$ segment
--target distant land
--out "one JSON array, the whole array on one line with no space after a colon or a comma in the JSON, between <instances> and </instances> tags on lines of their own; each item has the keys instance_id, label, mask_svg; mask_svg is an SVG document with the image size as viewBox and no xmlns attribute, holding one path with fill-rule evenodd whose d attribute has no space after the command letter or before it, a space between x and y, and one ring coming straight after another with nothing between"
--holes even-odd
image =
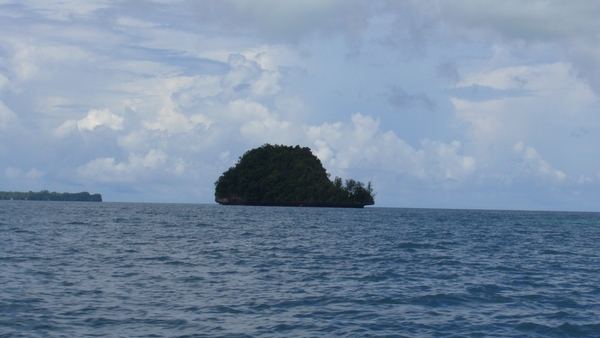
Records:
<instances>
[{"instance_id":1,"label":"distant land","mask_svg":"<svg viewBox=\"0 0 600 338\"><path fill-rule=\"evenodd\" d=\"M90 194L89 192L67 193L50 192L47 190L43 190L38 192L28 191L30 192L12 192L0 191L0 200L22 200L45 201L64 201L87 202L102 202L102 196L99 194Z\"/></svg>"},{"instance_id":2,"label":"distant land","mask_svg":"<svg viewBox=\"0 0 600 338\"><path fill-rule=\"evenodd\" d=\"M344 182L338 177L331 181L328 174L320 161L311 151L308 147L276 145L266 144L260 147L247 151L239 160L236 165L223 173L215 183L215 202L224 205L290 206L327 207L362 208L366 205L374 205L374 197L371 181L366 185L361 182L350 179Z\"/></svg>"}]
</instances>

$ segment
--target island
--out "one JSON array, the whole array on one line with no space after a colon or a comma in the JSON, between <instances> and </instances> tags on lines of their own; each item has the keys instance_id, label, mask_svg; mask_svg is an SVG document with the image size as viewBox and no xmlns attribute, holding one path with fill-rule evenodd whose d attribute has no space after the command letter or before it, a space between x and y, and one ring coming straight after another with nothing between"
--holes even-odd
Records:
<instances>
[{"instance_id":1,"label":"island","mask_svg":"<svg viewBox=\"0 0 600 338\"><path fill-rule=\"evenodd\" d=\"M344 181L338 176L332 182L320 160L306 147L264 144L263 146L247 151L238 161L235 166L224 172L215 183L215 201L222 205L288 206L362 208L366 205L374 205L374 195L371 181L366 184L350 179Z\"/></svg>"},{"instance_id":2,"label":"island","mask_svg":"<svg viewBox=\"0 0 600 338\"><path fill-rule=\"evenodd\" d=\"M0 191L0 200L18 200L41 201L65 201L88 202L102 202L102 196L99 194L90 194L89 192L67 193L50 192L47 190L43 190L38 192L28 191L30 192L12 192Z\"/></svg>"}]
</instances>

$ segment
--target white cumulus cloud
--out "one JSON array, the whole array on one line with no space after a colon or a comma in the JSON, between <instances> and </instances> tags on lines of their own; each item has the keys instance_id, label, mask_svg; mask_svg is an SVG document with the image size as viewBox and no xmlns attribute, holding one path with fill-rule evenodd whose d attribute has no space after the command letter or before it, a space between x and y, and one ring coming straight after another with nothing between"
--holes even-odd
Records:
<instances>
[{"instance_id":1,"label":"white cumulus cloud","mask_svg":"<svg viewBox=\"0 0 600 338\"><path fill-rule=\"evenodd\" d=\"M113 130L119 130L123 129L124 118L115 114L111 113L108 109L103 109L99 110L90 110L85 118L77 121L77 126L80 131L88 130L93 131L97 127L101 126L105 126Z\"/></svg>"},{"instance_id":2,"label":"white cumulus cloud","mask_svg":"<svg viewBox=\"0 0 600 338\"><path fill-rule=\"evenodd\" d=\"M566 179L566 174L559 170L554 169L547 161L545 161L533 147L527 146L522 142L518 142L514 147L515 152L521 156L522 160L520 164L522 170L541 178L558 182L562 182Z\"/></svg>"},{"instance_id":3,"label":"white cumulus cloud","mask_svg":"<svg viewBox=\"0 0 600 338\"><path fill-rule=\"evenodd\" d=\"M113 157L99 158L95 159L82 166L77 169L79 176L87 181L100 182L137 182L150 174L155 170L159 170L166 161L168 157L166 153L160 150L151 149L145 156L137 154L131 153L127 161L117 162Z\"/></svg>"},{"instance_id":4,"label":"white cumulus cloud","mask_svg":"<svg viewBox=\"0 0 600 338\"><path fill-rule=\"evenodd\" d=\"M9 108L1 101L0 102L0 130L3 130L8 128L11 126L13 126L19 122L18 116Z\"/></svg>"}]
</instances>

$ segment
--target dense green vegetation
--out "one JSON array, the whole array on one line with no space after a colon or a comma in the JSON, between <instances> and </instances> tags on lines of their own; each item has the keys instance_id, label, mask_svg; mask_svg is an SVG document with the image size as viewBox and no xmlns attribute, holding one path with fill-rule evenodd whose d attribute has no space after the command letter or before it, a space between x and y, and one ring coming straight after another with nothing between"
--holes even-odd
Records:
<instances>
[{"instance_id":1,"label":"dense green vegetation","mask_svg":"<svg viewBox=\"0 0 600 338\"><path fill-rule=\"evenodd\" d=\"M332 181L318 158L314 155L308 147L276 145L266 144L260 147L247 151L239 160L236 165L223 173L215 183L215 201L222 204L263 205L291 205L350 207L361 207L374 204L374 195L370 181L366 186L361 182L350 179L343 182L341 178L337 177Z\"/></svg>"},{"instance_id":2,"label":"dense green vegetation","mask_svg":"<svg viewBox=\"0 0 600 338\"><path fill-rule=\"evenodd\" d=\"M0 191L0 200L25 200L48 201L72 201L95 202L102 202L102 198L100 194L91 194L87 192L73 193L66 193L50 192L47 190L43 190L39 192L28 191L30 192L10 192Z\"/></svg>"}]
</instances>

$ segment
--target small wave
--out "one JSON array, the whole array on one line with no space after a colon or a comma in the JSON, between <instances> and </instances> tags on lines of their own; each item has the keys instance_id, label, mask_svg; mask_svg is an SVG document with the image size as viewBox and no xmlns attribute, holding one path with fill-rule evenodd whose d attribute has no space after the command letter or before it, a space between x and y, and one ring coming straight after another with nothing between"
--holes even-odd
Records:
<instances>
[{"instance_id":1,"label":"small wave","mask_svg":"<svg viewBox=\"0 0 600 338\"><path fill-rule=\"evenodd\" d=\"M243 311L241 310L236 309L232 307L228 306L221 305L217 305L210 308L211 312L218 313L237 314L243 313Z\"/></svg>"},{"instance_id":2,"label":"small wave","mask_svg":"<svg viewBox=\"0 0 600 338\"><path fill-rule=\"evenodd\" d=\"M112 274L112 277L119 278L128 278L133 277L139 275L139 273L137 272L126 272L122 273L116 273Z\"/></svg>"},{"instance_id":3,"label":"small wave","mask_svg":"<svg viewBox=\"0 0 600 338\"><path fill-rule=\"evenodd\" d=\"M164 264L175 266L183 266L192 267L197 265L193 263L188 261L178 260L172 260L170 259L166 261L165 262Z\"/></svg>"},{"instance_id":4,"label":"small wave","mask_svg":"<svg viewBox=\"0 0 600 338\"><path fill-rule=\"evenodd\" d=\"M591 324L587 324L577 325L566 322L559 326L558 329L560 332L572 337L575 336L586 336L584 337L596 336L596 337L600 336L600 323Z\"/></svg>"},{"instance_id":5,"label":"small wave","mask_svg":"<svg viewBox=\"0 0 600 338\"><path fill-rule=\"evenodd\" d=\"M566 322L558 326L553 326L530 322L524 322L517 325L517 329L523 332L533 333L541 335L546 337L555 336L582 337L598 337L598 333L600 332L600 324L586 324L578 325Z\"/></svg>"},{"instance_id":6,"label":"small wave","mask_svg":"<svg viewBox=\"0 0 600 338\"><path fill-rule=\"evenodd\" d=\"M89 225L90 223L78 221L71 221L73 222L68 222L65 224L70 225Z\"/></svg>"},{"instance_id":7,"label":"small wave","mask_svg":"<svg viewBox=\"0 0 600 338\"><path fill-rule=\"evenodd\" d=\"M400 243L397 243L396 246L401 249L446 249L443 246L426 243L425 243L404 242Z\"/></svg>"},{"instance_id":8,"label":"small wave","mask_svg":"<svg viewBox=\"0 0 600 338\"><path fill-rule=\"evenodd\" d=\"M359 279L366 282L372 282L376 283L385 281L391 278L388 276L384 274L370 274Z\"/></svg>"},{"instance_id":9,"label":"small wave","mask_svg":"<svg viewBox=\"0 0 600 338\"><path fill-rule=\"evenodd\" d=\"M180 280L185 283L191 283L193 284L205 281L205 279L204 277L196 276L190 276L182 278Z\"/></svg>"},{"instance_id":10,"label":"small wave","mask_svg":"<svg viewBox=\"0 0 600 338\"><path fill-rule=\"evenodd\" d=\"M532 322L525 321L527 322L522 322L517 325L516 328L519 331L526 333L531 333L545 335L543 336L547 337L553 332L553 328L549 326Z\"/></svg>"},{"instance_id":11,"label":"small wave","mask_svg":"<svg viewBox=\"0 0 600 338\"><path fill-rule=\"evenodd\" d=\"M250 309L254 311L261 312L266 310L270 310L271 308L270 304L262 303L260 304L256 304L250 305Z\"/></svg>"},{"instance_id":12,"label":"small wave","mask_svg":"<svg viewBox=\"0 0 600 338\"><path fill-rule=\"evenodd\" d=\"M433 307L439 307L454 306L464 304L468 302L467 299L462 296L450 294L435 294L433 295L428 295L415 297L410 299L408 303L419 305L423 305Z\"/></svg>"},{"instance_id":13,"label":"small wave","mask_svg":"<svg viewBox=\"0 0 600 338\"><path fill-rule=\"evenodd\" d=\"M100 317L96 318L88 318L84 320L84 322L90 325L92 326L90 327L97 328L107 326L115 326L115 325L120 323L122 321L120 320L107 318L105 317Z\"/></svg>"},{"instance_id":14,"label":"small wave","mask_svg":"<svg viewBox=\"0 0 600 338\"><path fill-rule=\"evenodd\" d=\"M73 293L74 295L79 297L82 296L94 296L101 295L104 293L103 291L99 289L94 289L96 290L80 290Z\"/></svg>"},{"instance_id":15,"label":"small wave","mask_svg":"<svg viewBox=\"0 0 600 338\"><path fill-rule=\"evenodd\" d=\"M572 316L571 314L565 311L559 311L551 314L549 314L546 316L550 319L563 319L568 318Z\"/></svg>"},{"instance_id":16,"label":"small wave","mask_svg":"<svg viewBox=\"0 0 600 338\"><path fill-rule=\"evenodd\" d=\"M166 262L171 260L172 259L168 256L162 255L161 256L149 257L145 257L137 258L138 260L147 261L151 261Z\"/></svg>"}]
</instances>

